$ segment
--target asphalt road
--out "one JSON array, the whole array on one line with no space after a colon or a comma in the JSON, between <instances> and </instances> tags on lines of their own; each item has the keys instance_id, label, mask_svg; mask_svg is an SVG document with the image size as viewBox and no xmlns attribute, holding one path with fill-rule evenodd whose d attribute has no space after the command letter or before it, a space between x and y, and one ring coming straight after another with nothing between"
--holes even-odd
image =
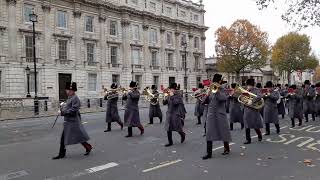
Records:
<instances>
[{"instance_id":1,"label":"asphalt road","mask_svg":"<svg viewBox=\"0 0 320 180\"><path fill-rule=\"evenodd\" d=\"M84 150L81 145L68 146L67 151L67 158L54 161L50 158L58 154L59 140L62 129L62 119L60 119L56 127L51 129L55 117L0 122L0 180L19 180L23 179L30 180L64 180L68 179L91 180L105 179L114 180L176 180L180 179L187 180L236 180L320 180L319 170L320 164L320 120L304 124L303 127L289 128L290 124L288 117L281 121L281 135L276 135L273 128L271 136L265 136L261 143L254 139L252 144L244 146L244 131L240 131L240 125L236 124L232 135L233 139L230 156L224 156L220 154L223 150L221 141L214 143L214 157L206 161L201 160L201 156L205 154L206 149L203 134L203 126L197 126L193 111L194 105L187 105L188 113L185 130L188 136L184 144L179 144L180 138L178 134L174 134L174 146L167 148L163 146L167 142L166 133L163 126L157 119L154 125L145 125L145 134L141 137L138 130L134 128L134 138L124 138L127 132L125 128L122 132L117 124L113 124L113 132L105 133L104 113L86 114L82 116L84 124L91 138L90 142L94 147L92 154L87 157L83 156ZM148 109L140 109L141 117L143 124L148 124ZM310 159L311 163L307 163L305 161ZM123 111L119 114L123 117ZM253 130L251 136L255 136ZM165 112L166 106L162 110Z\"/></svg>"}]
</instances>

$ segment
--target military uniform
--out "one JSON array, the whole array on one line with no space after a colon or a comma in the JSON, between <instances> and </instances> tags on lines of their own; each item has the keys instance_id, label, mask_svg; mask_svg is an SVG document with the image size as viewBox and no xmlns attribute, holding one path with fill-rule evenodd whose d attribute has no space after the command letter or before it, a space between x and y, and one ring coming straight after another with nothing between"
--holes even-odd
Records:
<instances>
[{"instance_id":1,"label":"military uniform","mask_svg":"<svg viewBox=\"0 0 320 180\"><path fill-rule=\"evenodd\" d=\"M303 112L303 97L302 93L304 92L300 92L303 90L296 90L296 92L292 94L287 94L288 103L288 107L289 109L288 114L291 120L292 127L295 127L295 119L296 117L299 121L299 126L303 125L302 124ZM294 89L297 89L294 84L293 86L295 87Z\"/></svg>"},{"instance_id":2,"label":"military uniform","mask_svg":"<svg viewBox=\"0 0 320 180\"><path fill-rule=\"evenodd\" d=\"M311 114L314 122L315 118L315 105L314 100L316 93L315 94L315 89L310 86L306 86L304 90L303 97L303 109L306 121L307 123L308 121L308 114Z\"/></svg>"},{"instance_id":3,"label":"military uniform","mask_svg":"<svg viewBox=\"0 0 320 180\"><path fill-rule=\"evenodd\" d=\"M158 117L160 119L160 123L162 123L162 113L159 102L158 103L159 97L159 93L155 88L154 90L153 88L152 93L155 97L152 99L149 107L149 124L153 124L153 119L154 117ZM155 104L151 104L151 103L153 103Z\"/></svg>"},{"instance_id":4,"label":"military uniform","mask_svg":"<svg viewBox=\"0 0 320 180\"><path fill-rule=\"evenodd\" d=\"M233 124L236 123L240 123L241 125L241 129L245 128L244 127L243 116L243 111L242 104L238 101L238 97L232 95L228 98L230 102L230 130L233 130Z\"/></svg>"},{"instance_id":5,"label":"military uniform","mask_svg":"<svg viewBox=\"0 0 320 180\"><path fill-rule=\"evenodd\" d=\"M279 94L279 92L272 89L270 93L269 91L269 94L264 96L264 103L265 101L264 110L264 115L263 117L266 128L266 135L270 135L270 123L274 123L278 134L280 133L280 129L279 122L278 113L277 102L280 97Z\"/></svg>"},{"instance_id":6,"label":"military uniform","mask_svg":"<svg viewBox=\"0 0 320 180\"><path fill-rule=\"evenodd\" d=\"M118 111L118 107L117 102L118 104L119 94L116 92L109 92L109 93L105 95L104 99L107 100L106 118L106 122L108 126L106 131L105 132L111 131L111 123L113 122L117 122L120 126L122 130L123 128L123 124L119 115Z\"/></svg>"},{"instance_id":7,"label":"military uniform","mask_svg":"<svg viewBox=\"0 0 320 180\"><path fill-rule=\"evenodd\" d=\"M198 97L196 102L194 114L197 118L198 119L198 123L196 124L200 125L201 123L201 118L203 115L204 109L204 105L202 103L201 97ZM203 88L204 88L202 84L200 85L199 83L199 88L201 88L197 91L200 91L194 95L197 95L195 96L200 95L200 93L202 93Z\"/></svg>"},{"instance_id":8,"label":"military uniform","mask_svg":"<svg viewBox=\"0 0 320 180\"><path fill-rule=\"evenodd\" d=\"M286 96L287 92L285 89L281 89L281 84L280 86L278 85L279 90L278 90L280 97L278 98L281 98L279 103L277 104L278 114L282 116L283 119L285 115L286 114L285 109L284 97Z\"/></svg>"}]
</instances>

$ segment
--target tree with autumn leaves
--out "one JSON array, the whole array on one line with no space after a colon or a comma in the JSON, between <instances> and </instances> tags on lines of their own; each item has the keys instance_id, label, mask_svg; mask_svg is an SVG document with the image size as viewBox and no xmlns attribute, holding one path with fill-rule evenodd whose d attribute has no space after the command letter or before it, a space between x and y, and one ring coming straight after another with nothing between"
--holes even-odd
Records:
<instances>
[{"instance_id":1,"label":"tree with autumn leaves","mask_svg":"<svg viewBox=\"0 0 320 180\"><path fill-rule=\"evenodd\" d=\"M217 55L217 66L219 71L231 73L235 73L238 83L240 79L240 72L247 68L254 69L258 69L264 67L269 54L268 34L260 30L260 28L252 24L247 20L237 20L228 28L223 26L218 29L215 34L217 38L215 47Z\"/></svg>"},{"instance_id":2,"label":"tree with autumn leaves","mask_svg":"<svg viewBox=\"0 0 320 180\"><path fill-rule=\"evenodd\" d=\"M302 35L295 32L291 32L279 38L272 49L272 67L277 70L281 73L285 72L287 76L289 85L291 84L290 79L291 81L291 73L295 71L302 70L312 70L316 68L319 64L317 59L315 55L311 54L310 39L307 35L302 34Z\"/></svg>"}]
</instances>

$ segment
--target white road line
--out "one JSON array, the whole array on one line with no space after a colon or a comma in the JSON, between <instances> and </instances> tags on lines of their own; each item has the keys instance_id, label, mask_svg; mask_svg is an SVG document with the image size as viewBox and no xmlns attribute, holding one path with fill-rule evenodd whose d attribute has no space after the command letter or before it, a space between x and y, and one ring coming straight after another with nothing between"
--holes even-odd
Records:
<instances>
[{"instance_id":1,"label":"white road line","mask_svg":"<svg viewBox=\"0 0 320 180\"><path fill-rule=\"evenodd\" d=\"M142 171L144 173L152 171L158 169L168 166L178 163L182 161L183 160L180 159L173 161L163 164L160 165L152 168L146 169Z\"/></svg>"},{"instance_id":2,"label":"white road line","mask_svg":"<svg viewBox=\"0 0 320 180\"><path fill-rule=\"evenodd\" d=\"M211 150L214 151L224 148L224 146L222 146L218 147ZM235 144L236 143L230 143L229 145L231 146Z\"/></svg>"},{"instance_id":3,"label":"white road line","mask_svg":"<svg viewBox=\"0 0 320 180\"><path fill-rule=\"evenodd\" d=\"M45 178L45 180L57 180L72 179L77 178L81 176L87 175L101 171L114 167L118 166L119 164L112 162L107 164L99 166L98 166L83 170L83 171L74 172L74 173L57 177L49 178Z\"/></svg>"},{"instance_id":4,"label":"white road line","mask_svg":"<svg viewBox=\"0 0 320 180\"><path fill-rule=\"evenodd\" d=\"M14 179L29 175L29 173L24 170L21 170L23 171L19 171L10 173L4 175L0 175L0 180L7 180Z\"/></svg>"},{"instance_id":5,"label":"white road line","mask_svg":"<svg viewBox=\"0 0 320 180\"><path fill-rule=\"evenodd\" d=\"M289 126L282 126L284 127L280 127L280 129L284 129L288 127ZM253 136L250 138L257 138L259 136L255 135L257 136ZM272 129L274 129L273 127Z\"/></svg>"}]
</instances>

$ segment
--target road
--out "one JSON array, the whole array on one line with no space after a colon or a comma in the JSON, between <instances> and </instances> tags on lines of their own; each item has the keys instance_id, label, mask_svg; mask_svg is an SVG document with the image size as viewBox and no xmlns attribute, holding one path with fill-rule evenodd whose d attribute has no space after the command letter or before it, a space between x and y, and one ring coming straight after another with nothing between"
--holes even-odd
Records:
<instances>
[{"instance_id":1,"label":"road","mask_svg":"<svg viewBox=\"0 0 320 180\"><path fill-rule=\"evenodd\" d=\"M46 180L65 180L69 179L86 180L97 180L101 179L120 180L176 180L180 179L187 180L231 180L235 179L240 180L320 180L319 170L320 164L320 120L304 124L303 127L289 128L290 123L287 117L280 121L282 130L280 135L276 135L273 128L271 136L265 136L262 142L258 142L255 137L252 144L244 146L244 131L240 130L240 125L236 124L232 135L233 139L230 156L221 156L223 150L221 141L213 144L214 157L206 161L201 160L201 156L205 154L206 149L203 134L203 126L196 126L196 119L193 115L194 105L187 105L188 114L186 120L185 130L187 134L187 138L184 144L179 144L180 138L178 134L174 134L174 146L167 148L163 147L167 142L166 133L163 126L156 119L154 125L148 125L148 109L140 109L142 122L145 126L145 134L141 137L138 130L134 128L134 138L124 138L127 132L125 128L122 132L117 124L113 124L113 132L105 133L104 113L82 114L83 122L91 138L90 142L94 147L92 154L87 157L83 156L84 150L80 145L68 146L67 151L67 158L54 161L50 158L58 154L59 140L62 129L62 119L60 119L55 128L50 129L55 117L0 122L0 180ZM123 118L123 110L119 113ZM311 163L303 162L311 159ZM166 107L162 107L165 113ZM251 136L255 136L253 130Z\"/></svg>"}]
</instances>

